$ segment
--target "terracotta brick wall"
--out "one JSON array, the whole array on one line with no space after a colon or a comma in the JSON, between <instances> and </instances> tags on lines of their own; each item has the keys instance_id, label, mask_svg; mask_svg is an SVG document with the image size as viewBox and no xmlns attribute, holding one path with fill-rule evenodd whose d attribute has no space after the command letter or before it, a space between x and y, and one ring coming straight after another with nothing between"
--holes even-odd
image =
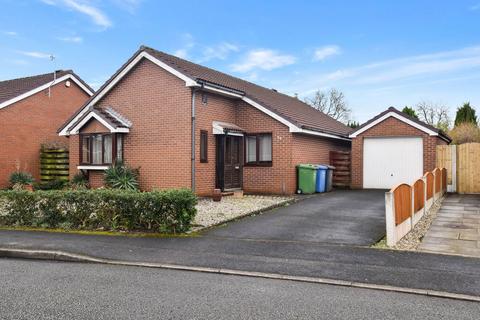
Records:
<instances>
[{"instance_id":1,"label":"terracotta brick wall","mask_svg":"<svg viewBox=\"0 0 480 320\"><path fill-rule=\"evenodd\" d=\"M196 192L200 195L211 195L215 187L216 171L215 173L216 155L216 139L213 133L212 121L218 121L232 123L236 123L237 113L236 109L238 101L210 93L206 93L207 97L207 104L202 103L202 92L197 90L196 95L196 146L195 159L196 157ZM204 130L208 132L208 163L200 163L200 130Z\"/></svg>"},{"instance_id":2,"label":"terracotta brick wall","mask_svg":"<svg viewBox=\"0 0 480 320\"><path fill-rule=\"evenodd\" d=\"M125 135L124 157L126 162L133 167L140 167L140 184L142 189L185 187L191 188L191 90L185 86L184 82L147 61L143 61L133 70L111 91L98 102L99 106L110 106L134 123L129 134ZM295 139L299 145L293 153L294 137L285 125L238 99L227 98L213 93L207 93L208 101L205 105L202 101L202 91L196 91L196 142L195 146L196 192L200 195L211 195L215 186L215 163L216 143L212 128L212 121L235 123L250 133L272 132L273 156L273 167L253 167L245 166L243 172L243 187L246 192L275 194L294 193L296 188L295 164L302 162L328 162L328 152L330 148L338 148L337 144L330 139L301 137ZM208 163L200 163L200 130L208 131ZM71 137L72 159L75 152L78 160L78 137ZM101 181L94 172L90 177L90 184L95 185ZM92 124L85 131L104 130ZM71 175L75 174L78 163L71 163ZM342 149L347 147L345 143L339 143ZM309 156L303 156L306 152Z\"/></svg>"},{"instance_id":3,"label":"terracotta brick wall","mask_svg":"<svg viewBox=\"0 0 480 320\"><path fill-rule=\"evenodd\" d=\"M424 158L423 163L423 171L425 172L434 169L436 162L436 146L439 144L446 144L446 142L435 136L430 136L424 132L405 123L395 118L391 117L389 118L366 131L352 140L352 188L363 188L363 139L366 137L388 137L411 136L422 137L423 139Z\"/></svg>"},{"instance_id":4,"label":"terracotta brick wall","mask_svg":"<svg viewBox=\"0 0 480 320\"><path fill-rule=\"evenodd\" d=\"M57 135L56 130L90 97L71 80L71 87L65 87L65 82L60 83L51 88L51 96L48 98L48 90L43 91L0 110L0 188L7 187L10 174L17 169L31 172L37 181L39 180L40 166L40 148L42 143L57 141L68 143L67 139Z\"/></svg>"},{"instance_id":5,"label":"terracotta brick wall","mask_svg":"<svg viewBox=\"0 0 480 320\"><path fill-rule=\"evenodd\" d=\"M99 106L105 107L109 106L130 120L133 124L129 134L125 134L124 145L124 159L131 167L140 168L140 175L139 182L142 189L146 190L172 188L191 188L191 167L190 156L191 136L190 138L191 91L182 80L168 73L147 60L143 60L106 95L98 102ZM94 173L90 175L90 184L95 184L101 180L94 178L98 173ZM71 148L78 144L78 138L72 137ZM73 169L77 172L76 165Z\"/></svg>"},{"instance_id":6,"label":"terracotta brick wall","mask_svg":"<svg viewBox=\"0 0 480 320\"><path fill-rule=\"evenodd\" d=\"M255 193L278 194L291 193L295 192L295 180L291 173L292 163L292 135L289 131L288 127L260 111L242 101L243 102L239 102L237 120L239 126L245 129L249 133L261 133L272 132L272 167L253 167L245 166L243 172L243 187L245 192Z\"/></svg>"}]
</instances>

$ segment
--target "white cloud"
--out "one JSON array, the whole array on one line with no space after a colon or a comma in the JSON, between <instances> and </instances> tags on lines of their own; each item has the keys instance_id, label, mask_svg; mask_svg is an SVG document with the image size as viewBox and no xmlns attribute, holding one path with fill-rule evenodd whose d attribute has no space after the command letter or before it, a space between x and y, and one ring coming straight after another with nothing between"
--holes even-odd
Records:
<instances>
[{"instance_id":1,"label":"white cloud","mask_svg":"<svg viewBox=\"0 0 480 320\"><path fill-rule=\"evenodd\" d=\"M17 51L19 54L30 57L34 58L43 59L50 59L52 55L51 54L35 51Z\"/></svg>"},{"instance_id":2,"label":"white cloud","mask_svg":"<svg viewBox=\"0 0 480 320\"><path fill-rule=\"evenodd\" d=\"M476 3L478 4L473 5L468 8L470 11L475 11L480 10L480 3Z\"/></svg>"},{"instance_id":3,"label":"white cloud","mask_svg":"<svg viewBox=\"0 0 480 320\"><path fill-rule=\"evenodd\" d=\"M104 28L108 28L112 26L111 20L98 8L94 6L87 1L81 0L40 0L45 4L53 6L60 6L58 5L64 6L69 9L85 15L89 17L95 24Z\"/></svg>"},{"instance_id":4,"label":"white cloud","mask_svg":"<svg viewBox=\"0 0 480 320\"><path fill-rule=\"evenodd\" d=\"M83 42L83 38L79 36L72 36L70 37L58 37L57 39L61 41L75 43L79 43Z\"/></svg>"},{"instance_id":5,"label":"white cloud","mask_svg":"<svg viewBox=\"0 0 480 320\"><path fill-rule=\"evenodd\" d=\"M324 60L328 57L335 55L340 55L341 51L340 47L336 45L329 45L319 48L317 48L314 53L313 60L316 61L320 61Z\"/></svg>"},{"instance_id":6,"label":"white cloud","mask_svg":"<svg viewBox=\"0 0 480 320\"><path fill-rule=\"evenodd\" d=\"M296 62L296 58L294 56L290 55L281 54L273 50L267 49L258 49L249 51L244 59L238 63L232 65L231 67L233 71L240 72L248 72L255 69L270 70L293 64Z\"/></svg>"},{"instance_id":7,"label":"white cloud","mask_svg":"<svg viewBox=\"0 0 480 320\"><path fill-rule=\"evenodd\" d=\"M215 59L225 60L231 52L236 52L240 49L236 45L226 42L222 42L222 43L212 46L205 47L203 51L203 56L200 60L199 62L203 62Z\"/></svg>"},{"instance_id":8,"label":"white cloud","mask_svg":"<svg viewBox=\"0 0 480 320\"><path fill-rule=\"evenodd\" d=\"M178 57L184 59L188 58L188 54L187 49L178 49L180 50L176 50L173 54L173 55Z\"/></svg>"},{"instance_id":9,"label":"white cloud","mask_svg":"<svg viewBox=\"0 0 480 320\"><path fill-rule=\"evenodd\" d=\"M3 31L2 33L5 35L14 37L18 35L18 33L14 31Z\"/></svg>"}]
</instances>

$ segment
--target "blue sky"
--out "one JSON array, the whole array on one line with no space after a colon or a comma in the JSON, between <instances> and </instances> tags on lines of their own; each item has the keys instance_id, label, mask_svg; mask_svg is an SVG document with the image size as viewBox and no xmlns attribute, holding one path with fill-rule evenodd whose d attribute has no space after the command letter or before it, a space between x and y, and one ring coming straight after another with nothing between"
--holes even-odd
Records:
<instances>
[{"instance_id":1,"label":"blue sky","mask_svg":"<svg viewBox=\"0 0 480 320\"><path fill-rule=\"evenodd\" d=\"M469 100L475 106L480 106L480 0L447 1L221 1L88 0L0 0L2 5L0 16L0 80L48 72L54 69L73 69L96 89L143 44L162 50L289 94L297 93L302 97L310 95L317 89L337 88L343 91L353 112L353 119L362 122L391 105L399 107L413 105L422 100L448 105L452 115L460 103ZM53 63L48 59L52 53L56 58Z\"/></svg>"}]
</instances>

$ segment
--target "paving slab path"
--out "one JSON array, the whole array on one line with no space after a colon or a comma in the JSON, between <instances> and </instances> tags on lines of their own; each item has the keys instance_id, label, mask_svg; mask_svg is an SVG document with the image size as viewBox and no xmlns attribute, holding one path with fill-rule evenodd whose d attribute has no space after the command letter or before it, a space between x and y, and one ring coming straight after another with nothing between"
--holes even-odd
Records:
<instances>
[{"instance_id":1,"label":"paving slab path","mask_svg":"<svg viewBox=\"0 0 480 320\"><path fill-rule=\"evenodd\" d=\"M419 247L419 250L438 253L453 254L480 257L480 195L465 195L449 194L444 200L431 226Z\"/></svg>"}]
</instances>

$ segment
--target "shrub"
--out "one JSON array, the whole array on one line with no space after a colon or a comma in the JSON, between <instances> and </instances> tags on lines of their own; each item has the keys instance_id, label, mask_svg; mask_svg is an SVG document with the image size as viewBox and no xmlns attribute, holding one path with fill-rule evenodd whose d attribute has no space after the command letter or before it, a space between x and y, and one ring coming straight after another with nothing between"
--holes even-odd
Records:
<instances>
[{"instance_id":1,"label":"shrub","mask_svg":"<svg viewBox=\"0 0 480 320\"><path fill-rule=\"evenodd\" d=\"M466 122L467 123L462 123L451 130L449 134L452 138L454 144L458 144L474 142L480 142L480 130L475 124Z\"/></svg>"},{"instance_id":2,"label":"shrub","mask_svg":"<svg viewBox=\"0 0 480 320\"><path fill-rule=\"evenodd\" d=\"M12 187L15 186L22 186L31 185L34 181L34 179L30 173L26 172L18 171L14 171L10 176L10 177L9 181Z\"/></svg>"},{"instance_id":3,"label":"shrub","mask_svg":"<svg viewBox=\"0 0 480 320\"><path fill-rule=\"evenodd\" d=\"M35 189L38 190L61 190L65 188L68 183L65 181L61 181L63 180L55 179L57 180L52 180L47 182L43 182L35 184Z\"/></svg>"},{"instance_id":4,"label":"shrub","mask_svg":"<svg viewBox=\"0 0 480 320\"><path fill-rule=\"evenodd\" d=\"M60 227L81 230L146 231L175 233L188 231L196 212L195 206L197 202L195 195L189 190L175 190L144 192L104 189L95 190L70 190L60 191L56 190L31 192L25 191L0 191L0 225L56 228Z\"/></svg>"},{"instance_id":5,"label":"shrub","mask_svg":"<svg viewBox=\"0 0 480 320\"><path fill-rule=\"evenodd\" d=\"M139 170L137 169L133 169L121 162L116 162L107 169L104 174L104 181L106 186L110 188L116 189L127 190L138 190L139 188L138 180Z\"/></svg>"},{"instance_id":6,"label":"shrub","mask_svg":"<svg viewBox=\"0 0 480 320\"><path fill-rule=\"evenodd\" d=\"M75 190L89 189L89 182L87 178L82 172L78 172L78 173L74 175L70 182L70 187Z\"/></svg>"}]
</instances>

